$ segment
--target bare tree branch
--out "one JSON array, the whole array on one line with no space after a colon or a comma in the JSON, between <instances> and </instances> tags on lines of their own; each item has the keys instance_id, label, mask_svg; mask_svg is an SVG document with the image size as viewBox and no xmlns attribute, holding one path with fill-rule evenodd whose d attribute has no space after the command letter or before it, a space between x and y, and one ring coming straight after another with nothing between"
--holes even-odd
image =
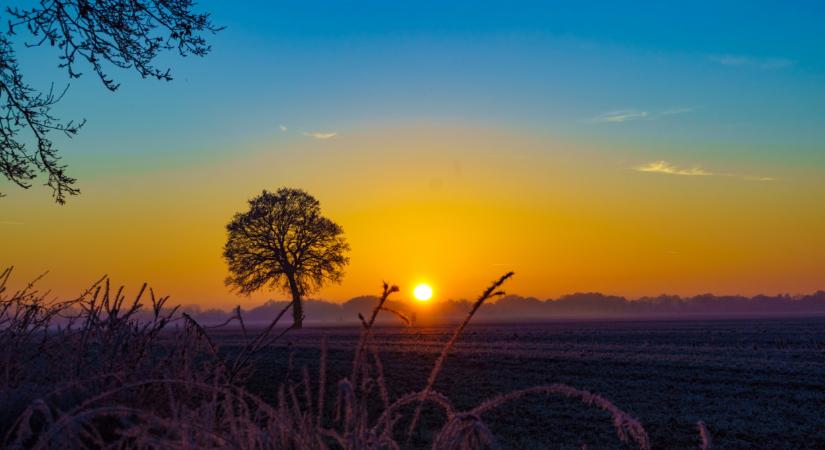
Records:
<instances>
[{"instance_id":1,"label":"bare tree branch","mask_svg":"<svg viewBox=\"0 0 825 450\"><path fill-rule=\"evenodd\" d=\"M65 90L57 94L52 89L42 93L27 84L19 68L11 36L23 29L34 39L24 43L25 47L48 45L61 51L59 67L66 69L70 79L81 76L78 65L87 63L109 91L115 91L119 85L106 73L109 68L133 69L143 77L169 81L172 77L169 69L156 67L153 60L163 51L176 50L182 56L192 55L203 56L211 50L202 34L220 29L212 24L207 14L193 12L195 4L192 0L43 0L28 8L7 7L5 11L9 18L7 31L0 33L0 173L17 186L28 189L40 172L48 176L45 185L51 187L56 203L64 204L68 196L79 194L74 178L67 175L51 136L55 131L72 138L85 122L61 121L52 115L51 108L62 96ZM28 139L34 142L34 151L27 147Z\"/></svg>"}]
</instances>

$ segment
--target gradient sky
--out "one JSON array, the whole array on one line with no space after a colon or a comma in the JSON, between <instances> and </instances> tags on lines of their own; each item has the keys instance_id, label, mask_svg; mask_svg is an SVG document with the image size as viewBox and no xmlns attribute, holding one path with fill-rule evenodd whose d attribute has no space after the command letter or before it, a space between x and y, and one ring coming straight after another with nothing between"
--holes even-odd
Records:
<instances>
[{"instance_id":1,"label":"gradient sky","mask_svg":"<svg viewBox=\"0 0 825 450\"><path fill-rule=\"evenodd\" d=\"M0 263L17 267L19 281L49 269L44 285L62 294L74 294L104 273L136 290L142 280L179 302L209 305L250 304L222 286L227 271L221 257L225 223L263 188L300 187L318 197L326 214L342 225L353 249L345 281L315 295L336 301L379 290L382 279L399 284L406 294L419 280L433 283L436 298L471 297L504 271L517 271L508 292L546 297L584 290L626 295L808 292L825 287L825 9L816 2L637 2L501 3L483 2L358 2L224 2L213 0L200 3L225 30L212 38L213 52L204 59L164 56L176 79L170 83L142 80L129 73L113 72L123 87L113 95L89 74L74 81L56 113L89 120L79 137L58 141L83 193L63 208L52 203L47 188L17 189L0 182ZM19 55L32 85L67 84L51 50L34 49ZM256 300L281 294L262 293Z\"/></svg>"}]
</instances>

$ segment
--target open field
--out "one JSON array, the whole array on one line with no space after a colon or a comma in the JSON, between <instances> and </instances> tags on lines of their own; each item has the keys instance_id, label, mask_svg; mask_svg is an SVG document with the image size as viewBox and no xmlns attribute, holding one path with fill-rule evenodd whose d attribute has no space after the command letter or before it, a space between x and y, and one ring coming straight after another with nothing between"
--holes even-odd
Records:
<instances>
[{"instance_id":1,"label":"open field","mask_svg":"<svg viewBox=\"0 0 825 450\"><path fill-rule=\"evenodd\" d=\"M513 273L508 273L485 290L461 326L379 326L373 322L395 288L387 287L361 326L295 328L282 322L289 305L273 316L267 328L246 327L240 311L223 325L204 326L143 288L132 302L103 279L90 294L69 302L47 303L43 294L29 288L6 295L3 289L9 270L0 275L0 431L5 445L15 448L219 448L370 449L431 448L435 449L524 448L825 448L825 317L653 320L589 320L499 324L470 323L474 311Z\"/></svg>"},{"instance_id":2,"label":"open field","mask_svg":"<svg viewBox=\"0 0 825 450\"><path fill-rule=\"evenodd\" d=\"M649 433L654 448L698 448L697 420L705 421L712 435L714 448L825 448L825 318L797 319L561 322L525 325L471 325L451 353L434 389L447 395L458 409L468 409L493 395L531 386L559 382L603 395L640 420ZM607 414L567 400L536 397L511 404L485 418L505 448L593 448L621 448ZM328 380L340 379L348 375L360 331L356 328L317 328L291 332L262 355L248 387L272 402L292 354L292 372L297 379L303 366L317 371L322 337L328 338ZM422 389L433 362L454 327L402 328L384 327L375 329L391 396ZM221 346L231 350L235 334L228 332L217 335ZM329 392L334 392L335 387L330 380Z\"/></svg>"}]
</instances>

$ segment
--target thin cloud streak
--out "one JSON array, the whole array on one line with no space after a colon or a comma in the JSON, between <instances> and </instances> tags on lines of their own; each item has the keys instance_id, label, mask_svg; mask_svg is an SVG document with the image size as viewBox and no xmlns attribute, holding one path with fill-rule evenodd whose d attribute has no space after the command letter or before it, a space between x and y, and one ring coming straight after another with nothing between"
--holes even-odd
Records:
<instances>
[{"instance_id":1,"label":"thin cloud streak","mask_svg":"<svg viewBox=\"0 0 825 450\"><path fill-rule=\"evenodd\" d=\"M314 131L316 132L303 132L302 134L305 136L310 137L315 139L324 140L330 139L337 136L337 132L320 132Z\"/></svg>"},{"instance_id":2,"label":"thin cloud streak","mask_svg":"<svg viewBox=\"0 0 825 450\"><path fill-rule=\"evenodd\" d=\"M620 123L628 121L638 120L647 118L650 114L646 111L643 111L630 109L628 110L620 110L608 112L586 120L592 123Z\"/></svg>"},{"instance_id":3,"label":"thin cloud streak","mask_svg":"<svg viewBox=\"0 0 825 450\"><path fill-rule=\"evenodd\" d=\"M697 107L685 107L681 108L675 108L662 111L655 115L654 118L673 115L683 114L692 112L696 111Z\"/></svg>"},{"instance_id":4,"label":"thin cloud streak","mask_svg":"<svg viewBox=\"0 0 825 450\"><path fill-rule=\"evenodd\" d=\"M658 112L652 112L644 110L628 109L611 111L585 120L585 122L592 123L619 123L644 120L656 120L663 117L688 113L695 111L698 108L692 107L679 107L665 110Z\"/></svg>"},{"instance_id":5,"label":"thin cloud streak","mask_svg":"<svg viewBox=\"0 0 825 450\"><path fill-rule=\"evenodd\" d=\"M706 170L699 166L695 166L691 168L680 168L664 160L660 160L634 167L633 170L646 173L655 173L668 175L687 176L716 176L736 178L749 181L768 182L776 181L777 178L765 176L761 176L733 173L717 173Z\"/></svg>"},{"instance_id":6,"label":"thin cloud streak","mask_svg":"<svg viewBox=\"0 0 825 450\"><path fill-rule=\"evenodd\" d=\"M279 124L279 129L283 132L289 131L288 130L288 129L285 125L281 124L280 126Z\"/></svg>"},{"instance_id":7,"label":"thin cloud streak","mask_svg":"<svg viewBox=\"0 0 825 450\"><path fill-rule=\"evenodd\" d=\"M710 57L711 60L722 65L732 67L756 67L767 70L778 69L789 67L795 64L795 61L787 58L757 58L741 55L733 55L728 54L724 55L715 55Z\"/></svg>"},{"instance_id":8,"label":"thin cloud streak","mask_svg":"<svg viewBox=\"0 0 825 450\"><path fill-rule=\"evenodd\" d=\"M659 173L672 175L691 176L711 176L713 173L706 171L700 167L695 167L686 169L677 167L663 160L653 162L635 167L634 170L642 172L653 173Z\"/></svg>"},{"instance_id":9,"label":"thin cloud streak","mask_svg":"<svg viewBox=\"0 0 825 450\"><path fill-rule=\"evenodd\" d=\"M742 179L750 181L769 182L775 181L778 179L773 177L757 176L745 175L740 177L742 178ZM736 175L732 174L728 174L728 176L738 176Z\"/></svg>"}]
</instances>

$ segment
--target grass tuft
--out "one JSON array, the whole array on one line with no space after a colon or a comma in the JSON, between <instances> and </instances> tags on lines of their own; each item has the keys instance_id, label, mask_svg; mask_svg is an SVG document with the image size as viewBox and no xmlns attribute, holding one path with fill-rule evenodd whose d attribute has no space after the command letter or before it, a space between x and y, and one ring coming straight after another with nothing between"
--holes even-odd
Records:
<instances>
[{"instance_id":1,"label":"grass tuft","mask_svg":"<svg viewBox=\"0 0 825 450\"><path fill-rule=\"evenodd\" d=\"M302 367L293 381L292 355L273 404L246 391L245 382L256 369L261 353L293 328L276 329L290 305L281 310L266 327L256 333L247 329L239 307L221 327L205 327L144 285L130 301L123 287L114 288L106 276L71 301L57 301L36 289L39 278L17 291L7 289L12 269L0 272L0 428L0 445L12 449L69 448L216 448L259 449L269 448L312 449L399 449L409 447L417 430L430 436L433 449L464 449L497 448L495 436L484 419L485 414L506 404L539 395L563 396L610 413L618 438L646 450L652 446L641 422L599 395L561 384L534 387L495 396L466 411L457 411L448 397L433 389L447 357L477 311L489 299L504 293L499 289L514 273L504 274L481 293L468 314L443 347L422 389L392 399L372 328L379 313L399 314L384 305L399 288L386 284L369 318L361 317L363 327L349 376L338 381L335 392L326 392L328 352L326 339L321 343L320 364L317 375ZM240 327L243 343L237 352L223 351L210 334L217 328L234 324ZM442 411L444 419L438 429L420 430L422 409L426 403ZM697 423L703 448L710 448L710 434L703 422ZM327 398L335 397L334 408L327 411ZM405 433L398 433L399 424L407 424ZM409 326L412 322L401 314L400 320Z\"/></svg>"}]
</instances>

